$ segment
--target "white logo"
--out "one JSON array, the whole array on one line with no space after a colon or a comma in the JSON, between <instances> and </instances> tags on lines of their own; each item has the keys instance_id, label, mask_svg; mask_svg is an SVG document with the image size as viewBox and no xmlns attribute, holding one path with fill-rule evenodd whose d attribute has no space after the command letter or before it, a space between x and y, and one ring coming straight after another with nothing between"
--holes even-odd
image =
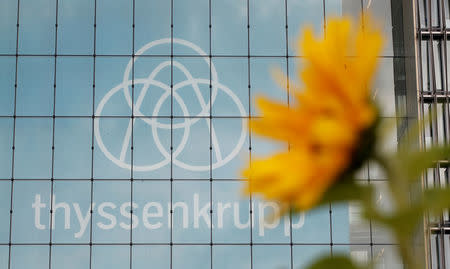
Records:
<instances>
[{"instance_id":1,"label":"white logo","mask_svg":"<svg viewBox=\"0 0 450 269\"><path fill-rule=\"evenodd\" d=\"M156 170L171 163L171 154L163 146L158 136L158 129L184 129L183 135L180 144L174 148L172 156L173 164L182 168L193 171L206 171L210 169L210 165L192 165L178 159L179 154L184 150L188 140L191 126L201 120L205 120L211 134L211 139L216 161L212 165L212 170L225 165L237 155L244 144L247 132L246 112L239 98L227 87L219 82L217 72L206 53L196 45L188 41L174 38L167 38L149 42L136 53L137 57L155 46L175 44L186 46L202 56L211 71L211 79L194 78L185 66L173 59L173 68L177 68L186 76L185 80L173 85L173 99L180 107L184 116L190 116L188 108L183 100L177 92L182 87L191 86L201 106L201 112L193 117L184 117L184 122L169 124L159 122L157 117L164 102L171 97L171 86L154 79L163 68L171 67L171 61L165 61L159 64L150 74L147 78L134 78L134 85L142 84L142 88L134 105L130 92L130 87L133 82L130 75L133 64L139 57L130 60L125 70L123 81L108 92L99 103L95 115L100 117L104 107L111 97L122 90L128 106L134 110L135 119L130 119L122 144L120 156L114 156L104 145L100 131L100 118L96 117L94 121L94 131L96 140L101 150L107 158L120 167L137 171L149 171ZM205 101L200 91L199 84L211 85L211 105L215 102L219 89L228 95L234 102L242 119L242 129L238 140L233 150L224 157L221 151L213 125L208 116L210 105L209 100ZM156 163L144 165L132 165L124 160L130 144L133 123L137 120L143 120L151 129L154 142L164 159ZM161 88L164 92L158 100L154 108L152 117L140 117L145 115L140 110L143 100L150 86ZM154 154L152 151L147 154Z\"/></svg>"}]
</instances>

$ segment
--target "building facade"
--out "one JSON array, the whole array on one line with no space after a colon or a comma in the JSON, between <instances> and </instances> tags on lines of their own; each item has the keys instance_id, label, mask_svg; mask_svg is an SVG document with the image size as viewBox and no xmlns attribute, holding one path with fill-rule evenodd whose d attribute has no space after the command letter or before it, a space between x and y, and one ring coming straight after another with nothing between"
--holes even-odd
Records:
<instances>
[{"instance_id":1,"label":"building facade","mask_svg":"<svg viewBox=\"0 0 450 269\"><path fill-rule=\"evenodd\" d=\"M419 105L420 114L428 123L423 134L421 143L426 147L437 144L444 144L449 143L449 132L450 116L449 112L448 65L449 61L447 43L447 35L449 19L449 1L417 1L418 11L416 15L417 31L417 42ZM450 244L450 223L448 212L444 212L441 216L437 218L429 219L429 227L427 236L429 243L428 247L430 255L430 268L450 268L450 258L449 254ZM436 168L430 169L425 177L424 182L426 186L448 186L449 180L449 160L443 160L438 163Z\"/></svg>"},{"instance_id":2,"label":"building facade","mask_svg":"<svg viewBox=\"0 0 450 269\"><path fill-rule=\"evenodd\" d=\"M101 0L0 0L0 268L99 268L303 268L314 258L324 254L346 253L359 262L374 261L379 268L403 268L395 250L395 243L389 234L375 223L362 221L357 204L333 204L305 213L285 217L272 223L266 218L278 205L239 195L243 179L238 175L241 164L256 155L267 154L287 146L270 143L252 134L247 127L248 118L260 116L253 103L255 95L264 94L286 103L291 101L291 91L283 91L270 77L271 68L279 68L298 84L297 73L302 67L302 54L297 48L296 38L305 25L312 25L318 34L322 34L330 17L345 15L358 20L361 13L370 12L379 22L387 41L379 61L380 66L373 88L373 96L379 105L385 124L396 126L383 150L395 150L407 127L417 119L436 115L419 140L423 146L449 141L449 91L447 87L447 35L448 1L438 0ZM448 214L425 222L424 257L431 268L450 268ZM380 207L390 209L389 199L385 194L386 178L375 165L370 163L359 172L359 180L377 186ZM431 185L448 183L448 160L442 160L435 169L431 169L423 182Z\"/></svg>"}]
</instances>

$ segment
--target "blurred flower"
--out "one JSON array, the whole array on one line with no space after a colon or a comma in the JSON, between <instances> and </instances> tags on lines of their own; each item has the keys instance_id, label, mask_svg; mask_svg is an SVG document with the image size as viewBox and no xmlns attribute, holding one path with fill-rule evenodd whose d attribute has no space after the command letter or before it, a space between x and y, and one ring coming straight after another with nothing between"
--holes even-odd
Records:
<instances>
[{"instance_id":1,"label":"blurred flower","mask_svg":"<svg viewBox=\"0 0 450 269\"><path fill-rule=\"evenodd\" d=\"M290 144L290 149L265 158L255 158L243 172L244 177L249 178L246 192L261 194L265 199L274 200L301 210L308 209L317 204L328 189L345 174L353 172L366 156L369 149L364 146L367 134L377 122L377 111L370 96L369 86L376 68L378 55L382 46L382 36L372 25L368 18L364 17L364 30L361 24L355 29L349 19L332 19L328 21L324 39L315 38L311 28L306 28L303 37L299 42L299 49L303 54L307 65L298 75L304 83L303 91L294 90L294 103L289 106L261 97L257 98L257 105L262 113L262 118L250 121L253 133ZM276 72L275 77L286 88L286 80L280 72Z\"/></svg>"}]
</instances>

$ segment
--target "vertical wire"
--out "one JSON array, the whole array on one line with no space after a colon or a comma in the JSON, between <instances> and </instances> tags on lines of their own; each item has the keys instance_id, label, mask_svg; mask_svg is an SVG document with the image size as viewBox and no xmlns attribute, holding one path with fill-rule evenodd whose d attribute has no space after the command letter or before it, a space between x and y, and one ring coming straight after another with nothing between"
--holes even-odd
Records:
<instances>
[{"instance_id":1,"label":"vertical wire","mask_svg":"<svg viewBox=\"0 0 450 269\"><path fill-rule=\"evenodd\" d=\"M14 103L13 120L12 149L11 172L10 195L10 205L9 228L8 264L8 269L12 268L11 267L11 260L12 242L13 210L14 185L15 167L15 151L16 129L16 122L17 100L17 94L18 72L18 57L19 35L19 31L20 9L20 0L17 0L17 10L16 19L17 17L16 26L16 36L15 59L15 75L14 81L15 79L14 90Z\"/></svg>"},{"instance_id":2,"label":"vertical wire","mask_svg":"<svg viewBox=\"0 0 450 269\"><path fill-rule=\"evenodd\" d=\"M55 125L56 121L55 117L56 111L56 83L57 61L58 27L58 0L56 0L55 15L55 30L54 53L54 60L53 95L53 105L52 128L52 145L51 152L52 150L51 165L51 180L50 203L50 220L49 229L50 227L49 236L49 255L48 259L49 265L49 269L51 269L52 246L53 236L52 232L54 228L53 225L54 219L54 210L53 206L54 202L54 174L55 152Z\"/></svg>"},{"instance_id":3,"label":"vertical wire","mask_svg":"<svg viewBox=\"0 0 450 269\"><path fill-rule=\"evenodd\" d=\"M373 223L371 219L369 219L368 224L369 224L369 228L370 254L370 260L373 261L374 257L374 234L373 236L374 231L373 227ZM362 0L360 0L361 15L361 22L363 30L364 32L365 26L365 22L364 18L365 14L364 9L364 1ZM370 169L371 169L371 165L369 161L367 164L367 184L372 184Z\"/></svg>"},{"instance_id":4,"label":"vertical wire","mask_svg":"<svg viewBox=\"0 0 450 269\"><path fill-rule=\"evenodd\" d=\"M210 268L213 269L213 211L212 207L213 203L213 181L212 164L213 160L212 155L212 134L213 130L212 111L212 70L212 17L212 0L208 0L209 6L209 127L210 125L209 132L209 161L210 167L209 171L210 181L209 188L210 210Z\"/></svg>"},{"instance_id":5,"label":"vertical wire","mask_svg":"<svg viewBox=\"0 0 450 269\"><path fill-rule=\"evenodd\" d=\"M330 255L333 256L333 228L332 209L332 205L331 201L328 205L329 213L329 235L330 241L329 245L330 249ZM323 20L323 34L325 40L327 38L326 31L326 25L327 23L325 15L326 15L325 5L325 1L326 0L322 1L323 7L322 5L324 17Z\"/></svg>"},{"instance_id":6,"label":"vertical wire","mask_svg":"<svg viewBox=\"0 0 450 269\"><path fill-rule=\"evenodd\" d=\"M133 253L133 215L134 209L133 205L134 205L133 199L134 173L134 126L135 118L134 114L135 90L135 56L136 58L135 51L135 0L132 0L132 67L131 71L132 75L132 81L131 86L132 84L131 103L131 145L130 150L131 152L130 163L130 215L131 213L130 220L130 246L129 255L130 269L132 269Z\"/></svg>"},{"instance_id":7,"label":"vertical wire","mask_svg":"<svg viewBox=\"0 0 450 269\"><path fill-rule=\"evenodd\" d=\"M252 0L247 0L247 54L248 88L248 92L249 100L248 98L249 112L249 133L249 162L251 168L252 162L252 139L251 120L252 116L251 103L251 72L250 49L250 1ZM249 206L250 210L249 209L250 235L250 265L253 269L253 218L254 214L253 209L253 196L251 190L251 185L250 179L248 179L250 188L249 202Z\"/></svg>"},{"instance_id":8,"label":"vertical wire","mask_svg":"<svg viewBox=\"0 0 450 269\"><path fill-rule=\"evenodd\" d=\"M290 106L290 89L289 68L289 36L288 25L289 27L288 18L288 0L284 0L285 10L285 32L286 60L286 76L287 98L287 104L289 108ZM289 210L289 231L290 253L290 268L293 269L294 265L293 266L294 261L293 254L293 248L292 227L292 210ZM290 150L290 143L288 143L288 150Z\"/></svg>"},{"instance_id":9,"label":"vertical wire","mask_svg":"<svg viewBox=\"0 0 450 269\"><path fill-rule=\"evenodd\" d=\"M92 114L91 137L91 168L90 191L90 202L89 207L90 221L89 226L90 224L89 245L89 268L92 269L92 259L93 247L92 249L93 241L93 202L94 196L93 192L94 186L94 144L95 139L94 135L95 123L95 96L96 90L95 92L96 74L96 34L97 26L96 28L97 16L97 0L94 0L94 6L93 43L93 71L92 82L93 80L92 89Z\"/></svg>"},{"instance_id":10,"label":"vertical wire","mask_svg":"<svg viewBox=\"0 0 450 269\"><path fill-rule=\"evenodd\" d=\"M174 23L173 17L174 9L174 0L171 0L171 50L170 54L171 58L170 73L170 88L171 92L170 105L171 116L170 121L171 126L170 131L170 159L171 157L170 166L170 269L174 268L173 267L173 47L174 31L174 27L173 23Z\"/></svg>"}]
</instances>

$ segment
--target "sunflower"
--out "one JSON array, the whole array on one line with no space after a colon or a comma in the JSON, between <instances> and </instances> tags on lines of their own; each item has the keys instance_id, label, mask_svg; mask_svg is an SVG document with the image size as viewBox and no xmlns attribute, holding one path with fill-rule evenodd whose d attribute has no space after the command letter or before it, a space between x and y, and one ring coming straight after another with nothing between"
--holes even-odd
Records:
<instances>
[{"instance_id":1,"label":"sunflower","mask_svg":"<svg viewBox=\"0 0 450 269\"><path fill-rule=\"evenodd\" d=\"M355 28L349 18L335 18L328 21L324 39L315 37L311 27L305 29L303 36L298 43L299 50L303 53L307 65L298 75L305 87L301 90L294 89L294 103L289 106L272 101L264 97L258 97L256 103L263 117L250 121L252 131L256 134L272 139L289 143L289 149L264 158L254 158L242 174L248 181L245 192L259 194L265 199L277 201L300 210L306 210L318 203L326 191L345 174L355 167L354 163L361 163L359 152L368 130L372 130L377 121L377 111L372 99L369 86L377 66L377 58L382 46L382 36L372 25L368 18L364 16L364 27L360 24ZM275 76L280 81L286 81L279 73Z\"/></svg>"}]
</instances>

